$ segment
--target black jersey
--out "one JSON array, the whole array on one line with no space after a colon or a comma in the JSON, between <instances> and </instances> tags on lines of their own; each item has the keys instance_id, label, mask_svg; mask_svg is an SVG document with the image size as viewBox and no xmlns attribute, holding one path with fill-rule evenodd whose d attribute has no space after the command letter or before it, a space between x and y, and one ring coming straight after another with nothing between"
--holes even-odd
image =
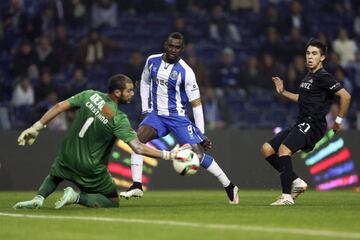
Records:
<instances>
[{"instance_id":1,"label":"black jersey","mask_svg":"<svg viewBox=\"0 0 360 240\"><path fill-rule=\"evenodd\" d=\"M334 93L343 88L343 86L329 73L324 69L322 68L314 73L309 72L304 79L300 82L298 103L299 111L298 122L305 120L316 124L316 122L322 124L326 123L325 117L329 110L332 103L334 99Z\"/></svg>"}]
</instances>

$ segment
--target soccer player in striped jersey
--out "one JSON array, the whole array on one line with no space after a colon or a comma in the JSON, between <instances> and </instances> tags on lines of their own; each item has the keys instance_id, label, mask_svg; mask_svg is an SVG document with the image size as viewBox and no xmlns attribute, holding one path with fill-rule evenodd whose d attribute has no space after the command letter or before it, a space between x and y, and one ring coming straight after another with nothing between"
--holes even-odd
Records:
<instances>
[{"instance_id":1,"label":"soccer player in striped jersey","mask_svg":"<svg viewBox=\"0 0 360 240\"><path fill-rule=\"evenodd\" d=\"M191 144L194 152L196 152L201 162L201 166L216 177L225 189L229 200L230 204L238 204L239 200L238 195L238 187L234 185L216 162L213 157L204 152L212 147L211 141L205 136L203 111L200 96L199 90L193 70L179 57L184 49L184 38L182 34L177 32L173 32L167 38L164 45L165 49L165 53L157 54L149 56L146 62L142 75L140 88L142 104L142 111L146 116L139 126L137 134L139 139L142 143L146 143L152 140L165 136L171 132L180 144ZM131 159L131 166L133 182L132 186L126 191L120 193L120 197L130 198L143 196L142 181L143 156L136 154L132 154ZM186 106L189 102L192 107L195 123L194 125L190 120L186 111Z\"/></svg>"},{"instance_id":2,"label":"soccer player in striped jersey","mask_svg":"<svg viewBox=\"0 0 360 240\"><path fill-rule=\"evenodd\" d=\"M171 152L153 149L141 143L138 139L135 132L131 127L127 115L118 109L119 104L129 104L134 93L132 80L124 75L118 74L111 77L109 81L109 93L104 93L92 90L86 90L64 101L57 104L44 114L41 119L32 126L22 132L18 140L19 145L32 145L41 129L45 128L46 124L62 112L72 108L78 109L77 116L68 132L48 175L43 182L38 191L38 195L31 200L20 202L14 205L15 209L24 208L31 209L43 207L44 199L50 195L63 180L68 180L79 187L80 193L75 191L70 187L65 188L63 197L54 204L57 209L69 204L77 203L89 207L119 207L119 200L116 186L107 168L108 157L117 138L121 139L129 144L136 153L167 160L174 159L179 149Z\"/></svg>"}]
</instances>

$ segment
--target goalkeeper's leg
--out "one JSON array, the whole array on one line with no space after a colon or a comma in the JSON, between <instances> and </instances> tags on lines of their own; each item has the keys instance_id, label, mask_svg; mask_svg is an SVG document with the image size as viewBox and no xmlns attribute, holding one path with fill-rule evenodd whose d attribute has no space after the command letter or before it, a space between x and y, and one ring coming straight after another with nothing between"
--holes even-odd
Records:
<instances>
[{"instance_id":1,"label":"goalkeeper's leg","mask_svg":"<svg viewBox=\"0 0 360 240\"><path fill-rule=\"evenodd\" d=\"M16 209L26 208L27 209L33 209L40 208L43 206L45 198L47 198L50 194L54 192L59 184L64 180L56 176L48 175L44 180L40 187L38 191L38 195L33 198L32 200L19 202L14 205L13 208Z\"/></svg>"},{"instance_id":2,"label":"goalkeeper's leg","mask_svg":"<svg viewBox=\"0 0 360 240\"><path fill-rule=\"evenodd\" d=\"M79 192L81 193L79 193L75 191L70 187L68 187L64 189L64 193L62 197L55 203L55 209L59 209L67 205L74 204L79 204L87 207L96 208L115 208L119 207L119 203L118 194L116 190L116 189L107 194Z\"/></svg>"},{"instance_id":3,"label":"goalkeeper's leg","mask_svg":"<svg viewBox=\"0 0 360 240\"><path fill-rule=\"evenodd\" d=\"M103 194L84 193L80 193L80 195L78 203L87 207L96 208L118 208L119 206L119 201L118 194L116 190L114 190L114 191L108 194L103 195Z\"/></svg>"}]
</instances>

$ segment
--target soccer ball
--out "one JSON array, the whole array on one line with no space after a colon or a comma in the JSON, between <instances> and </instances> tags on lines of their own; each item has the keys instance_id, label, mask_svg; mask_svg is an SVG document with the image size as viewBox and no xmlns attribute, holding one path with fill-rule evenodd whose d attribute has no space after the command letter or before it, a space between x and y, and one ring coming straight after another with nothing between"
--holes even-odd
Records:
<instances>
[{"instance_id":1,"label":"soccer ball","mask_svg":"<svg viewBox=\"0 0 360 240\"><path fill-rule=\"evenodd\" d=\"M186 150L179 151L176 155L186 160L173 160L173 166L176 172L183 176L191 175L195 174L198 170L200 164L199 159L196 153L189 149L184 149Z\"/></svg>"}]
</instances>

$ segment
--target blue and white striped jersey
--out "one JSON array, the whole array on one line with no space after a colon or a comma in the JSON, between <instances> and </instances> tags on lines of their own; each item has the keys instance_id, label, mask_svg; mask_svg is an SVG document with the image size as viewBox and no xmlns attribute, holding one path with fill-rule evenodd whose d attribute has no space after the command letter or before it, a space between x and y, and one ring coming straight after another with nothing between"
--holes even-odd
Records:
<instances>
[{"instance_id":1,"label":"blue and white striped jersey","mask_svg":"<svg viewBox=\"0 0 360 240\"><path fill-rule=\"evenodd\" d=\"M162 54L156 54L148 57L142 74L141 83L141 89L140 91L142 103L142 112L149 112L154 111L156 114L166 116L185 116L186 112L186 104L200 97L200 93L193 70L181 58L177 63L172 64L165 62L162 58Z\"/></svg>"}]
</instances>

